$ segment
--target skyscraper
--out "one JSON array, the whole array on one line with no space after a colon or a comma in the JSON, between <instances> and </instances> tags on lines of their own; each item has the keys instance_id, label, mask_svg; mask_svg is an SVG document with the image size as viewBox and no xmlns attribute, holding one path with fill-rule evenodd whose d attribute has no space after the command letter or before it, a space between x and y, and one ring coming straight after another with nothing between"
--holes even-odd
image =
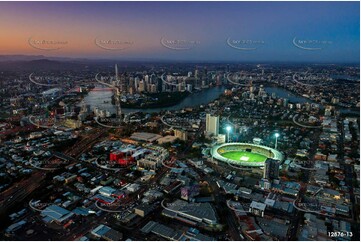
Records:
<instances>
[{"instance_id":1,"label":"skyscraper","mask_svg":"<svg viewBox=\"0 0 361 242\"><path fill-rule=\"evenodd\" d=\"M264 174L263 178L271 180L280 178L279 177L279 170L280 162L281 161L269 158L265 161Z\"/></svg>"},{"instance_id":2,"label":"skyscraper","mask_svg":"<svg viewBox=\"0 0 361 242\"><path fill-rule=\"evenodd\" d=\"M250 80L250 93L253 93L254 91L253 80Z\"/></svg>"},{"instance_id":3,"label":"skyscraper","mask_svg":"<svg viewBox=\"0 0 361 242\"><path fill-rule=\"evenodd\" d=\"M118 68L116 63L115 66L115 81L118 81L119 76L118 75Z\"/></svg>"},{"instance_id":4,"label":"skyscraper","mask_svg":"<svg viewBox=\"0 0 361 242\"><path fill-rule=\"evenodd\" d=\"M208 135L213 135L217 136L219 133L219 116L212 116L211 114L207 114L206 117L206 131Z\"/></svg>"},{"instance_id":5,"label":"skyscraper","mask_svg":"<svg viewBox=\"0 0 361 242\"><path fill-rule=\"evenodd\" d=\"M258 91L258 96L262 97L261 96L264 94L265 90L264 92L264 86L262 85L260 85L259 92Z\"/></svg>"}]
</instances>

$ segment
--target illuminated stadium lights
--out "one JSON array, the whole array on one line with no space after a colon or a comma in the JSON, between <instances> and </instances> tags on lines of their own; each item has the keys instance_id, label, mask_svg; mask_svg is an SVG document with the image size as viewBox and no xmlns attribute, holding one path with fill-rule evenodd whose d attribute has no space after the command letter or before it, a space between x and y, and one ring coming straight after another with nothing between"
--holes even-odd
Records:
<instances>
[{"instance_id":1,"label":"illuminated stadium lights","mask_svg":"<svg viewBox=\"0 0 361 242\"><path fill-rule=\"evenodd\" d=\"M227 133L227 143L231 142L230 141L230 132L232 128L230 127L232 126L228 126L226 127Z\"/></svg>"},{"instance_id":2,"label":"illuminated stadium lights","mask_svg":"<svg viewBox=\"0 0 361 242\"><path fill-rule=\"evenodd\" d=\"M279 138L280 134L278 133L275 134L276 140L275 145L275 149L277 149L278 136Z\"/></svg>"}]
</instances>

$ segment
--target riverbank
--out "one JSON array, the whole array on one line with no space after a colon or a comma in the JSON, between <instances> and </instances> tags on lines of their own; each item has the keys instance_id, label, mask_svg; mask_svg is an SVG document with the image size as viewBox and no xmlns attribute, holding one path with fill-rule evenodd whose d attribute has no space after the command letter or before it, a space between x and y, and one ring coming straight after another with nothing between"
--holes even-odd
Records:
<instances>
[{"instance_id":1,"label":"riverbank","mask_svg":"<svg viewBox=\"0 0 361 242\"><path fill-rule=\"evenodd\" d=\"M144 98L141 98L134 102L129 101L127 102L121 102L121 107L124 108L146 109L151 108L164 108L173 106L178 104L183 101L186 97L190 95L191 94L187 91L183 92L174 92L170 93L166 92L160 93L146 93ZM114 97L114 95L112 99L112 104L114 105L115 104Z\"/></svg>"},{"instance_id":2,"label":"riverbank","mask_svg":"<svg viewBox=\"0 0 361 242\"><path fill-rule=\"evenodd\" d=\"M274 92L278 98L284 98L288 99L290 103L307 103L305 102L317 104L319 105L321 109L325 109L323 105L309 98L302 96L297 93L281 87L268 85L270 86L265 86L265 88L266 92L270 95ZM337 111L344 115L354 115L356 116L360 114L360 109L356 107L352 108L348 108L337 105L335 107Z\"/></svg>"}]
</instances>

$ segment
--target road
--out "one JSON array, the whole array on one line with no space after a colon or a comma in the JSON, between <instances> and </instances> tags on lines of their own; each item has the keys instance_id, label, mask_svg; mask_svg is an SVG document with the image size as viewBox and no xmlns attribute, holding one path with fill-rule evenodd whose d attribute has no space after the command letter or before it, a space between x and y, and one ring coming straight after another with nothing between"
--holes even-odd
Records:
<instances>
[{"instance_id":1,"label":"road","mask_svg":"<svg viewBox=\"0 0 361 242\"><path fill-rule=\"evenodd\" d=\"M33 173L30 177L19 182L14 184L9 188L1 193L0 194L0 214L5 214L13 207L19 203L20 203L29 195L34 191L39 188L44 181L46 174L44 171L38 171Z\"/></svg>"}]
</instances>

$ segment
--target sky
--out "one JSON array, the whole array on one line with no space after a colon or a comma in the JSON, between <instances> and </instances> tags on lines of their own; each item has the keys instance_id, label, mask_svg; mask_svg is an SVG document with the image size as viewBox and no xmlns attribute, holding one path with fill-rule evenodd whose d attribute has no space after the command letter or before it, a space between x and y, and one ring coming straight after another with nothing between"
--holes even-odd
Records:
<instances>
[{"instance_id":1,"label":"sky","mask_svg":"<svg viewBox=\"0 0 361 242\"><path fill-rule=\"evenodd\" d=\"M160 2L0 2L0 54L5 55L19 54L100 59L143 60L219 61L266 62L330 62L334 63L351 62L360 62L360 2Z\"/></svg>"}]
</instances>

